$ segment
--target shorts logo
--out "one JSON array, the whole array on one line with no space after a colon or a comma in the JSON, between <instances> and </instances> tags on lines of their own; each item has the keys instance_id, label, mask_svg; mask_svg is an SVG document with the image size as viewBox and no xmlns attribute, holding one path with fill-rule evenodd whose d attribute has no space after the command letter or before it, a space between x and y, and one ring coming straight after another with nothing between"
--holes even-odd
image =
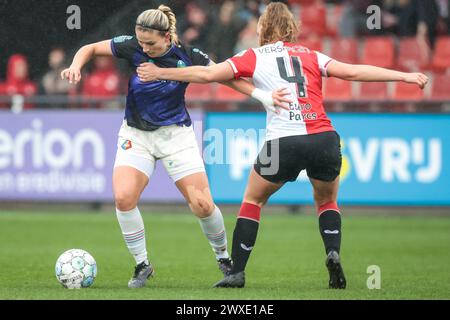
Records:
<instances>
[{"instance_id":1,"label":"shorts logo","mask_svg":"<svg viewBox=\"0 0 450 320\"><path fill-rule=\"evenodd\" d=\"M251 251L253 248L253 246L251 246L247 247L244 243L240 243L241 248L247 251Z\"/></svg>"},{"instance_id":2,"label":"shorts logo","mask_svg":"<svg viewBox=\"0 0 450 320\"><path fill-rule=\"evenodd\" d=\"M131 148L132 148L132 142L130 140L126 140L121 146L121 147L123 150L127 150Z\"/></svg>"}]
</instances>

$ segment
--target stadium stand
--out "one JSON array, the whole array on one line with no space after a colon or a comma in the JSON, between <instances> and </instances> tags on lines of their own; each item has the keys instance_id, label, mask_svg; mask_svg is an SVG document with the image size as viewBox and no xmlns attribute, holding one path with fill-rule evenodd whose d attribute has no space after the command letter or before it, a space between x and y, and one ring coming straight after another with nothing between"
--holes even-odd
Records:
<instances>
[{"instance_id":1,"label":"stadium stand","mask_svg":"<svg viewBox=\"0 0 450 320\"><path fill-rule=\"evenodd\" d=\"M404 71L409 72L415 72L429 68L429 59L428 52L429 48L425 48L421 47L419 43L415 37L407 37L405 38L400 38L399 40L397 60L397 68Z\"/></svg>"},{"instance_id":2,"label":"stadium stand","mask_svg":"<svg viewBox=\"0 0 450 320\"><path fill-rule=\"evenodd\" d=\"M424 96L424 91L419 88L418 87L418 86L401 82L399 82L394 84L394 88L393 99L403 101L407 100L410 101L418 101L423 100Z\"/></svg>"},{"instance_id":3,"label":"stadium stand","mask_svg":"<svg viewBox=\"0 0 450 320\"><path fill-rule=\"evenodd\" d=\"M329 55L334 59L347 63L354 64L358 62L358 44L356 39L350 38L340 38L331 40L331 47Z\"/></svg>"},{"instance_id":4,"label":"stadium stand","mask_svg":"<svg viewBox=\"0 0 450 320\"><path fill-rule=\"evenodd\" d=\"M431 86L432 86L431 97L432 100L450 100L450 73L446 72L448 73L435 73L433 76Z\"/></svg>"},{"instance_id":5,"label":"stadium stand","mask_svg":"<svg viewBox=\"0 0 450 320\"><path fill-rule=\"evenodd\" d=\"M382 101L387 99L388 97L388 87L386 83L380 82L364 82L360 83L360 88L358 98L361 100L371 100Z\"/></svg>"},{"instance_id":6,"label":"stadium stand","mask_svg":"<svg viewBox=\"0 0 450 320\"><path fill-rule=\"evenodd\" d=\"M317 0L288 0L288 3L292 5L310 5L314 4L318 2Z\"/></svg>"},{"instance_id":7,"label":"stadium stand","mask_svg":"<svg viewBox=\"0 0 450 320\"><path fill-rule=\"evenodd\" d=\"M351 37L342 37L340 28L347 2L331 0L288 0L293 12L301 21L301 33L299 37L299 43L313 50L320 51L339 61L355 64L369 64L411 72L427 72L430 76L430 86L423 92L405 84L393 85L382 83L360 83L348 84L343 81L332 79L324 79L324 96L326 101L353 102L372 100L386 105L392 102L409 100L413 102L426 101L436 104L449 98L450 42L449 30L438 33L433 47L425 48L416 35L400 36L391 30L382 30L374 35L355 35ZM79 107L100 108L106 106L98 100L103 97L109 99L117 96L120 101L126 93L128 77L124 68L117 70L109 66L104 70L100 70L94 65L92 71L85 70L81 85L71 87L67 95L69 102L64 103L70 107ZM246 106L251 100L229 88L219 85L192 84L187 88L186 99L190 106L224 111ZM249 7L244 5L235 12L235 17L247 17L248 24L247 29L239 37L246 37L245 44L258 43L257 39L251 40L251 36L256 37L256 24L258 13ZM7 80L0 83L0 107L8 108L11 104L12 94L22 92L13 88ZM33 79L29 79L30 86L24 95L26 107L43 107L52 105L56 107L61 104L48 102L35 104L29 103L38 92L33 84ZM215 5L217 13L223 3L211 1L211 12L205 11L205 15L212 15ZM180 16L179 35L184 35L185 17ZM203 48L208 48L211 58L218 55L214 52L217 48L209 48L204 44L197 44ZM242 44L234 46L236 52L243 49ZM37 99L51 99L52 95L48 94ZM90 99L97 100L92 103L85 103ZM242 1L247 5L251 1ZM33 77L36 72L29 72ZM64 49L70 52L70 47ZM124 103L119 102L120 108ZM186 6L188 2L179 6ZM30 65L31 71L34 66Z\"/></svg>"},{"instance_id":8,"label":"stadium stand","mask_svg":"<svg viewBox=\"0 0 450 320\"><path fill-rule=\"evenodd\" d=\"M392 37L383 36L381 37L368 37L364 40L363 49L363 53L360 62L364 64L369 64L379 66L379 67L390 68L394 67L394 59L395 55L394 46L394 41Z\"/></svg>"},{"instance_id":9,"label":"stadium stand","mask_svg":"<svg viewBox=\"0 0 450 320\"><path fill-rule=\"evenodd\" d=\"M442 36L437 39L435 47L435 50L432 62L432 66L434 70L439 71L443 71L446 69L450 68L450 36Z\"/></svg>"},{"instance_id":10,"label":"stadium stand","mask_svg":"<svg viewBox=\"0 0 450 320\"><path fill-rule=\"evenodd\" d=\"M323 81L324 85L324 96L329 100L344 101L352 99L352 83L350 82L335 78L328 78Z\"/></svg>"},{"instance_id":11,"label":"stadium stand","mask_svg":"<svg viewBox=\"0 0 450 320\"><path fill-rule=\"evenodd\" d=\"M310 35L324 36L328 33L327 22L327 11L325 6L321 5L305 5L300 8L300 14L299 18L301 22L301 36Z\"/></svg>"},{"instance_id":12,"label":"stadium stand","mask_svg":"<svg viewBox=\"0 0 450 320\"><path fill-rule=\"evenodd\" d=\"M343 6L341 5L335 5L327 7L327 17L326 15L327 23L327 32L328 36L332 37L336 37L339 36L339 25L341 18L342 20Z\"/></svg>"},{"instance_id":13,"label":"stadium stand","mask_svg":"<svg viewBox=\"0 0 450 320\"><path fill-rule=\"evenodd\" d=\"M311 37L303 38L299 38L299 43L304 46L312 50L321 51L319 52L323 51L324 46L323 45L322 38L321 38L317 36L309 36Z\"/></svg>"}]
</instances>

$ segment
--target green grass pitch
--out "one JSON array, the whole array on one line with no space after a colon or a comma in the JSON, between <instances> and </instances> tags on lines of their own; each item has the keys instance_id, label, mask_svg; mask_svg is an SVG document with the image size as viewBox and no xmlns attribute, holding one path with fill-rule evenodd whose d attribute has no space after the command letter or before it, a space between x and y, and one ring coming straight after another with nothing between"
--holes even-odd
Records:
<instances>
[{"instance_id":1,"label":"green grass pitch","mask_svg":"<svg viewBox=\"0 0 450 320\"><path fill-rule=\"evenodd\" d=\"M38 212L0 212L0 299L219 299L268 299L272 300L297 299L450 299L450 217L343 216L343 239L341 257L348 284L346 290L328 290L327 285L328 276L324 263L324 250L318 229L316 217L309 215L293 215L283 214L263 215L257 242L246 271L246 287L242 289L216 289L211 286L222 277L210 248L195 217L190 214L172 214L152 213L143 215L146 228L149 256L155 268L156 274L142 290L131 290L126 287L134 266L134 261L127 251L114 213L72 212L58 214ZM58 255L69 248L82 248L91 253L97 261L99 273L93 287L79 290L69 290L62 287L55 278L54 267ZM366 268L371 265L378 265L381 270L381 289L368 290L366 282L369 275ZM225 217L230 244L236 216L228 213Z\"/></svg>"}]
</instances>

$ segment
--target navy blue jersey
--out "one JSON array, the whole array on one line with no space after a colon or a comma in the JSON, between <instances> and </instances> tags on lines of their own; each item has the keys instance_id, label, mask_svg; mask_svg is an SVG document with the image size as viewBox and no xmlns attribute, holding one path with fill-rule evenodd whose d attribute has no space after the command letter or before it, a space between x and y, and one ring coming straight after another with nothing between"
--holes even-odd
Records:
<instances>
[{"instance_id":1,"label":"navy blue jersey","mask_svg":"<svg viewBox=\"0 0 450 320\"><path fill-rule=\"evenodd\" d=\"M142 130L149 131L155 130L160 127L174 124L191 126L191 121L190 116L186 109L184 96L188 83L184 82L160 80L162 81L141 82L135 71L131 77L128 84L128 92L126 104L125 116L128 125ZM202 52L198 49L181 45L172 45L168 51L161 57L151 58L143 51L137 40L134 36L121 36L111 39L111 49L115 57L126 59L134 70L142 63L147 62L151 62L160 67L170 68L197 65L208 65L210 61L207 55Z\"/></svg>"}]
</instances>

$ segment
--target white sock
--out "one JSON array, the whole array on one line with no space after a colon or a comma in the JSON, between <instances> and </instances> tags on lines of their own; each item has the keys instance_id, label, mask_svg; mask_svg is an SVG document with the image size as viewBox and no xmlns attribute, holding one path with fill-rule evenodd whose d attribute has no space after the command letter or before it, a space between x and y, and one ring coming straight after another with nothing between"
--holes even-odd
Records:
<instances>
[{"instance_id":1,"label":"white sock","mask_svg":"<svg viewBox=\"0 0 450 320\"><path fill-rule=\"evenodd\" d=\"M221 211L216 205L213 213L209 216L205 218L199 218L200 225L210 244L216 256L216 259L229 258L229 255L227 249L227 240L223 217Z\"/></svg>"},{"instance_id":2,"label":"white sock","mask_svg":"<svg viewBox=\"0 0 450 320\"><path fill-rule=\"evenodd\" d=\"M139 210L136 206L135 208L129 211L121 211L116 208L116 213L119 224L120 225L125 242L130 252L134 257L137 265L145 261L148 265L148 261L146 248L145 233L144 224Z\"/></svg>"}]
</instances>

